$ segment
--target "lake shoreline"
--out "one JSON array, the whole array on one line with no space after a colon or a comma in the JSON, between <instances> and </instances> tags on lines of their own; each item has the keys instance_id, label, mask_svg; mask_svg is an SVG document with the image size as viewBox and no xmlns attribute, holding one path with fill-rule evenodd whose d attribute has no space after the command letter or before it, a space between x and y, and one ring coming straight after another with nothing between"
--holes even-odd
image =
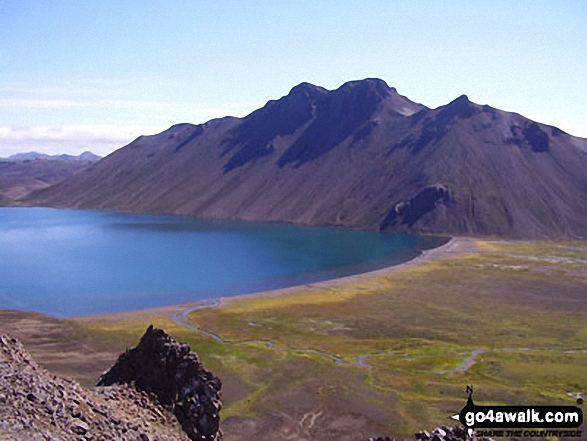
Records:
<instances>
[{"instance_id":1,"label":"lake shoreline","mask_svg":"<svg viewBox=\"0 0 587 441\"><path fill-rule=\"evenodd\" d=\"M1 309L33 311L60 318L100 315L198 302L211 299L239 296L304 285L373 271L406 262L418 256L424 251L445 244L450 238L445 236L374 232L301 225L263 224L245 221L214 221L184 217L58 209L37 207L26 209L16 207L0 210L0 278L3 282L0 288Z\"/></svg>"},{"instance_id":2,"label":"lake shoreline","mask_svg":"<svg viewBox=\"0 0 587 441\"><path fill-rule=\"evenodd\" d=\"M128 320L162 317L168 318L180 315L185 315L185 311L208 305L204 307L221 307L237 301L243 301L266 297L276 297L290 295L302 289L309 290L317 290L327 288L339 287L369 279L373 277L380 277L390 275L415 266L420 266L430 261L450 258L460 255L477 252L478 248L475 243L477 239L466 237L451 237L447 242L435 248L425 250L418 256L412 259L398 264L375 270L347 276L288 287L274 289L247 294L236 295L160 307L140 309L113 313L70 317L71 320L82 322L103 321L114 322Z\"/></svg>"},{"instance_id":3,"label":"lake shoreline","mask_svg":"<svg viewBox=\"0 0 587 441\"><path fill-rule=\"evenodd\" d=\"M302 288L315 290L320 289L338 287L357 282L373 277L386 276L413 266L418 266L430 261L445 258L466 252L473 252L475 249L473 241L466 238L461 238L451 237L447 242L437 247L423 250L421 254L409 260L382 268L350 275L346 276L283 288L235 296L230 296L218 298L219 306L232 303L238 299L244 300L262 297L274 297L284 295L297 291Z\"/></svg>"}]
</instances>

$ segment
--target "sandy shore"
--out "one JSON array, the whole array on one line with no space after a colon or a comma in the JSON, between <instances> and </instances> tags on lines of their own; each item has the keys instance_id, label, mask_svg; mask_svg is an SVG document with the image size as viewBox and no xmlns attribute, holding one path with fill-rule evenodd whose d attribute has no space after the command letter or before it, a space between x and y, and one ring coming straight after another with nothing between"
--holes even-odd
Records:
<instances>
[{"instance_id":1,"label":"sandy shore","mask_svg":"<svg viewBox=\"0 0 587 441\"><path fill-rule=\"evenodd\" d=\"M221 305L226 304L238 299L279 296L297 291L301 288L308 289L319 289L342 286L347 284L360 282L369 278L389 275L403 270L410 267L417 266L429 261L450 258L458 255L472 253L478 251L474 239L462 237L453 237L446 243L438 247L428 250L423 251L423 253L415 258L405 262L380 269L338 278L321 281L313 283L243 295L232 297L227 297L219 299Z\"/></svg>"},{"instance_id":2,"label":"sandy shore","mask_svg":"<svg viewBox=\"0 0 587 441\"><path fill-rule=\"evenodd\" d=\"M426 250L419 256L409 261L373 271L301 285L229 297L218 298L216 304L225 305L237 300L243 300L261 297L276 297L291 294L301 289L310 290L334 287L359 282L368 278L392 274L410 267L417 266L429 261L449 258L478 251L473 238L461 237L453 237L445 244L433 249ZM77 317L72 319L84 322L98 320L102 322L107 321L118 321L144 319L155 317L163 317L170 318L187 310L212 301L207 300L189 303L116 313L100 315Z\"/></svg>"}]
</instances>

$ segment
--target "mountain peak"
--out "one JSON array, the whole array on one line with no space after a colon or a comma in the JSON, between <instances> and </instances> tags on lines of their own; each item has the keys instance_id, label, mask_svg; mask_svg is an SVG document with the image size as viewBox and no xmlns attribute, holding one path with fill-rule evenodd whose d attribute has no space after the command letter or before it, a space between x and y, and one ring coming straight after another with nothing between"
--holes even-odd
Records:
<instances>
[{"instance_id":1,"label":"mountain peak","mask_svg":"<svg viewBox=\"0 0 587 441\"><path fill-rule=\"evenodd\" d=\"M271 101L248 116L208 128L205 136L187 142L195 148L182 148L180 157L166 154L181 142L160 145L163 137L143 140L153 153L152 157L128 147L80 173L20 200L23 204L156 212L216 218L274 221L441 234L498 235L516 237L585 238L587 234L587 192L581 190L587 188L587 141L569 136L553 138L552 129L514 114L489 109L470 101L466 94L432 110L397 93L382 80L371 78L346 83L335 90L327 90L305 82L295 87L288 96Z\"/></svg>"},{"instance_id":2,"label":"mountain peak","mask_svg":"<svg viewBox=\"0 0 587 441\"><path fill-rule=\"evenodd\" d=\"M313 97L323 94L327 92L327 90L319 86L317 86L307 82L302 82L291 89L288 96L302 95Z\"/></svg>"},{"instance_id":3,"label":"mountain peak","mask_svg":"<svg viewBox=\"0 0 587 441\"><path fill-rule=\"evenodd\" d=\"M481 111L480 106L472 102L468 99L467 95L463 94L446 105L441 107L441 113L453 117L468 118L480 112Z\"/></svg>"},{"instance_id":4,"label":"mountain peak","mask_svg":"<svg viewBox=\"0 0 587 441\"><path fill-rule=\"evenodd\" d=\"M336 95L350 99L355 102L371 102L373 106L379 107L384 102L384 106L393 113L405 116L413 115L426 107L418 104L399 94L395 87L389 87L385 81L377 78L366 78L366 79L347 82L332 92Z\"/></svg>"},{"instance_id":5,"label":"mountain peak","mask_svg":"<svg viewBox=\"0 0 587 441\"><path fill-rule=\"evenodd\" d=\"M395 89L391 89L384 80L376 78L367 78L363 80L348 81L350 82L345 83L337 89L337 91L344 92L360 92L362 93L369 92L383 98L387 96L393 90L395 93Z\"/></svg>"},{"instance_id":6,"label":"mountain peak","mask_svg":"<svg viewBox=\"0 0 587 441\"><path fill-rule=\"evenodd\" d=\"M90 151L84 151L84 152L79 155L78 154L78 159L83 160L87 160L96 161L102 158L101 156L95 154Z\"/></svg>"}]
</instances>

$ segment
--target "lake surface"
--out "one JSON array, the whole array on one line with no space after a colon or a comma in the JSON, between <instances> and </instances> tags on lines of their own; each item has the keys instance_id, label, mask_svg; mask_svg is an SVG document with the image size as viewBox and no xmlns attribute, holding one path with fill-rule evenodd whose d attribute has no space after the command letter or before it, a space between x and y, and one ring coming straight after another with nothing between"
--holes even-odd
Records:
<instances>
[{"instance_id":1,"label":"lake surface","mask_svg":"<svg viewBox=\"0 0 587 441\"><path fill-rule=\"evenodd\" d=\"M60 317L108 313L191 302L223 296L236 295L312 282L366 271L406 261L420 254L422 250L440 245L447 240L438 238L267 223L201 220L183 217L37 208L0 208L0 309L15 309L40 312Z\"/></svg>"}]
</instances>

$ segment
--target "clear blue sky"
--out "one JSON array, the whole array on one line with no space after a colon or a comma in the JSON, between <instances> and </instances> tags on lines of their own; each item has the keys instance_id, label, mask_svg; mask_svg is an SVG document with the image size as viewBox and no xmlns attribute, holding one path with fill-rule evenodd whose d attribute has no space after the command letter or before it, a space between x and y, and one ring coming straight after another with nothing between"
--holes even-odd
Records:
<instances>
[{"instance_id":1,"label":"clear blue sky","mask_svg":"<svg viewBox=\"0 0 587 441\"><path fill-rule=\"evenodd\" d=\"M587 1L568 1L447 1L280 1L66 0L0 0L0 156L28 150L76 153L89 149L102 155L122 146L140 134L152 134L180 122L200 123L224 115L241 116L284 94L303 80L331 89L351 80L377 76L413 100L435 108L465 93L475 102L517 112L538 121L553 124L574 135L587 137Z\"/></svg>"}]
</instances>

